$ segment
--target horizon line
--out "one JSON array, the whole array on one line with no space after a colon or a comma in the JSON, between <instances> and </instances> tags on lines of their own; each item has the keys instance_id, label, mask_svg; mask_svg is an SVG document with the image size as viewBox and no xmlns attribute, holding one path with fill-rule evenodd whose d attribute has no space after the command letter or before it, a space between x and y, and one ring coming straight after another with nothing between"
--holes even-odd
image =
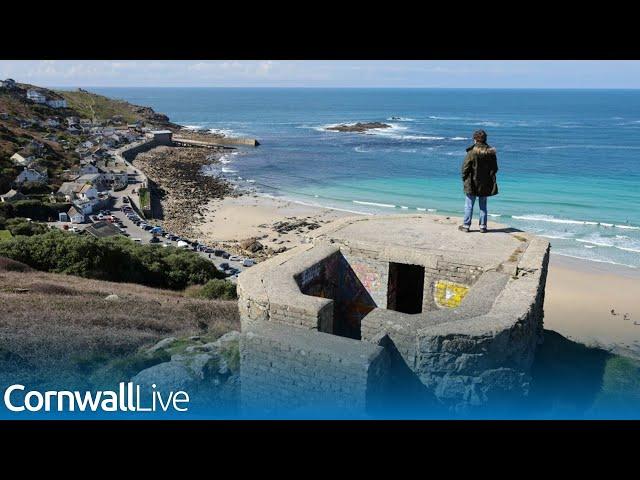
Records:
<instances>
[{"instance_id":1,"label":"horizon line","mask_svg":"<svg viewBox=\"0 0 640 480\"><path fill-rule=\"evenodd\" d=\"M256 85L252 86L200 85L50 85L40 84L39 86L46 88L80 88L84 89L97 88L182 88L187 89L191 88L232 89L343 89L347 90L352 89L406 89L425 90L429 89L434 90L640 90L640 87L532 87L453 87L431 86L270 86L266 86Z\"/></svg>"}]
</instances>

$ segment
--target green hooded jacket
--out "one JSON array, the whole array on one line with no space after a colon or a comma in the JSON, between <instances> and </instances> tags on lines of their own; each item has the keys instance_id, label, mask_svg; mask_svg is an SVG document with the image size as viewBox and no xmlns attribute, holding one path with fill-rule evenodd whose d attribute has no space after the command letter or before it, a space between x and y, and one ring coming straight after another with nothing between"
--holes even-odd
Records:
<instances>
[{"instance_id":1,"label":"green hooded jacket","mask_svg":"<svg viewBox=\"0 0 640 480\"><path fill-rule=\"evenodd\" d=\"M476 143L466 149L467 153L462 166L461 173L464 186L464 193L469 195L482 196L492 196L498 194L498 187L496 177L498 171L498 167L496 153L496 149L484 143Z\"/></svg>"}]
</instances>

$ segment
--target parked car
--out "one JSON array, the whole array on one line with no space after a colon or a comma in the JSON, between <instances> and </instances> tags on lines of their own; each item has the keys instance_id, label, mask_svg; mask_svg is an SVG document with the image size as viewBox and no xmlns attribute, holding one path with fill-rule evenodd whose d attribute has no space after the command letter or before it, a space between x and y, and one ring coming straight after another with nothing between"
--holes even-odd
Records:
<instances>
[{"instance_id":1,"label":"parked car","mask_svg":"<svg viewBox=\"0 0 640 480\"><path fill-rule=\"evenodd\" d=\"M246 267L250 267L254 265L255 263L256 262L252 259L247 258L247 259L244 260L242 264Z\"/></svg>"},{"instance_id":2,"label":"parked car","mask_svg":"<svg viewBox=\"0 0 640 480\"><path fill-rule=\"evenodd\" d=\"M149 240L149 243L158 243L161 241L156 237L155 236L153 237Z\"/></svg>"},{"instance_id":3,"label":"parked car","mask_svg":"<svg viewBox=\"0 0 640 480\"><path fill-rule=\"evenodd\" d=\"M127 203L127 204L129 203L129 199L127 197L123 197L122 201L124 202L122 203Z\"/></svg>"},{"instance_id":4,"label":"parked car","mask_svg":"<svg viewBox=\"0 0 640 480\"><path fill-rule=\"evenodd\" d=\"M228 252L224 252L224 250L221 255L223 259L228 259L230 258L230 254Z\"/></svg>"},{"instance_id":5,"label":"parked car","mask_svg":"<svg viewBox=\"0 0 640 480\"><path fill-rule=\"evenodd\" d=\"M215 249L213 253L214 253L214 255L218 257L222 256L223 252L223 250L217 249Z\"/></svg>"},{"instance_id":6,"label":"parked car","mask_svg":"<svg viewBox=\"0 0 640 480\"><path fill-rule=\"evenodd\" d=\"M225 262L219 265L219 267L221 270L225 270L229 269L229 264Z\"/></svg>"},{"instance_id":7,"label":"parked car","mask_svg":"<svg viewBox=\"0 0 640 480\"><path fill-rule=\"evenodd\" d=\"M138 238L132 238L132 241L140 243L142 242L142 239Z\"/></svg>"},{"instance_id":8,"label":"parked car","mask_svg":"<svg viewBox=\"0 0 640 480\"><path fill-rule=\"evenodd\" d=\"M234 261L240 261L241 259L242 258L236 255L234 255L229 257L229 260Z\"/></svg>"}]
</instances>

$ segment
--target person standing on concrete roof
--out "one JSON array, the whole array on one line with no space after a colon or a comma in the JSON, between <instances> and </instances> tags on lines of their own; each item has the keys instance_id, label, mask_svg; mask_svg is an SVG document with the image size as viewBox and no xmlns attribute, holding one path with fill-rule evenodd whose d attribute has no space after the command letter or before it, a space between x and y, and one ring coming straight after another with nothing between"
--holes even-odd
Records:
<instances>
[{"instance_id":1,"label":"person standing on concrete roof","mask_svg":"<svg viewBox=\"0 0 640 480\"><path fill-rule=\"evenodd\" d=\"M499 194L496 176L498 169L496 149L487 144L487 133L483 130L476 130L473 135L474 144L466 149L467 154L462 165L461 172L465 196L465 210L463 224L458 227L460 231L469 232L471 226L473 210L476 198L478 198L480 211L479 224L481 233L487 232L487 197Z\"/></svg>"}]
</instances>

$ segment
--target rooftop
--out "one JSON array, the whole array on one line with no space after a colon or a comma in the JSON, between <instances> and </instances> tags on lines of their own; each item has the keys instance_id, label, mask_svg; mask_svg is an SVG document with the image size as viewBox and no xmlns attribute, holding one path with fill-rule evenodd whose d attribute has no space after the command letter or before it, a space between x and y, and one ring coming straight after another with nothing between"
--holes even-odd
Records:
<instances>
[{"instance_id":1,"label":"rooftop","mask_svg":"<svg viewBox=\"0 0 640 480\"><path fill-rule=\"evenodd\" d=\"M85 229L85 232L97 238L102 238L119 235L120 233L119 229L113 225L107 222L98 222L91 225Z\"/></svg>"}]
</instances>

